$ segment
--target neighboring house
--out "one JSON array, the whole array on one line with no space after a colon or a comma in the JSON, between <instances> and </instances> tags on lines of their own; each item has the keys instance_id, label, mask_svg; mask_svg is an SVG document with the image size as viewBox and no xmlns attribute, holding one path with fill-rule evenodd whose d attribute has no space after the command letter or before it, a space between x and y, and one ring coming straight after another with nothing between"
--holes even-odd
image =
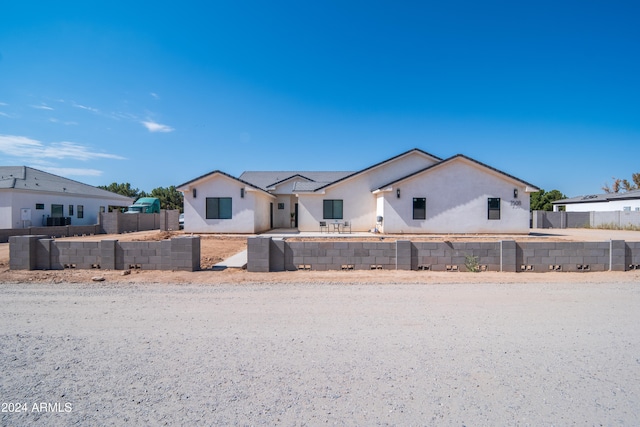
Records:
<instances>
[{"instance_id":1,"label":"neighboring house","mask_svg":"<svg viewBox=\"0 0 640 427\"><path fill-rule=\"evenodd\" d=\"M330 229L334 223L350 222L350 231L377 231L385 233L529 233L529 193L540 190L535 186L463 155L457 155L444 160L419 149L413 149L362 170L353 172L280 171L276 172L246 172L237 178L218 170L201 176L176 187L184 194L185 232L237 233L258 233L274 228L296 228L301 231L320 231L320 222L326 222Z\"/></svg>"},{"instance_id":2,"label":"neighboring house","mask_svg":"<svg viewBox=\"0 0 640 427\"><path fill-rule=\"evenodd\" d=\"M580 196L572 198L564 199L553 202L554 207L554 211L558 211L563 206L567 212L589 212L594 211L598 212L609 211L640 211L640 190L635 190L622 193L611 193L592 195Z\"/></svg>"},{"instance_id":3,"label":"neighboring house","mask_svg":"<svg viewBox=\"0 0 640 427\"><path fill-rule=\"evenodd\" d=\"M99 211L107 211L109 206L127 206L133 203L133 199L75 181L25 166L0 166L0 229L25 228L32 226L53 225L90 225L97 224Z\"/></svg>"}]
</instances>

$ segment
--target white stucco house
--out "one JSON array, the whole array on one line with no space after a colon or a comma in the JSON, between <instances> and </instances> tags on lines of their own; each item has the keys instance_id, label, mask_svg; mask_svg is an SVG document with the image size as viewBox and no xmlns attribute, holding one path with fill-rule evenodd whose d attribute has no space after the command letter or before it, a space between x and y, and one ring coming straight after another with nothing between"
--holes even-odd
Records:
<instances>
[{"instance_id":1,"label":"white stucco house","mask_svg":"<svg viewBox=\"0 0 640 427\"><path fill-rule=\"evenodd\" d=\"M257 233L276 228L296 228L301 231L331 231L375 231L388 233L529 233L529 192L540 191L536 186L463 155L457 155L444 160L417 148L405 152L359 171L249 171L235 177L218 170L202 175L176 187L184 196L185 231L201 233Z\"/></svg>"},{"instance_id":2,"label":"white stucco house","mask_svg":"<svg viewBox=\"0 0 640 427\"><path fill-rule=\"evenodd\" d=\"M640 211L640 190L635 190L621 193L611 193L588 195L565 199L560 200L553 202L554 207L554 211L558 211L563 206L566 212L594 212L627 211Z\"/></svg>"},{"instance_id":3,"label":"white stucco house","mask_svg":"<svg viewBox=\"0 0 640 427\"><path fill-rule=\"evenodd\" d=\"M0 229L12 229L55 224L60 225L60 218L69 218L70 225L97 225L99 212L108 210L108 206L127 206L133 203L134 199L120 195L72 180L25 166L0 166Z\"/></svg>"}]
</instances>

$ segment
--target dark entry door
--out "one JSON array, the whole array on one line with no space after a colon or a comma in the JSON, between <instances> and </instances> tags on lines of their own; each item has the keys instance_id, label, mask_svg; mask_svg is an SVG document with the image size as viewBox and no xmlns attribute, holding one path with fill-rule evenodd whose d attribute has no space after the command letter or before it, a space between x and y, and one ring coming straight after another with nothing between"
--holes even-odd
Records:
<instances>
[{"instance_id":1,"label":"dark entry door","mask_svg":"<svg viewBox=\"0 0 640 427\"><path fill-rule=\"evenodd\" d=\"M270 228L273 229L273 203L270 203Z\"/></svg>"},{"instance_id":2,"label":"dark entry door","mask_svg":"<svg viewBox=\"0 0 640 427\"><path fill-rule=\"evenodd\" d=\"M298 203L295 203L294 207L295 213L295 219L294 217L295 222L294 224L295 228L298 228Z\"/></svg>"}]
</instances>

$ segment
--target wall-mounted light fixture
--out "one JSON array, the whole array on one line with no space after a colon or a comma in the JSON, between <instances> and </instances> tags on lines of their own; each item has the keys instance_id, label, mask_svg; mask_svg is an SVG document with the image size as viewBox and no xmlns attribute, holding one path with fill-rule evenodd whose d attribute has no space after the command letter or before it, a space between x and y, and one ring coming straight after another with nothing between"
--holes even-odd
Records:
<instances>
[{"instance_id":1,"label":"wall-mounted light fixture","mask_svg":"<svg viewBox=\"0 0 640 427\"><path fill-rule=\"evenodd\" d=\"M245 194L245 189L243 188L240 189L240 194L241 198L244 198Z\"/></svg>"},{"instance_id":2,"label":"wall-mounted light fixture","mask_svg":"<svg viewBox=\"0 0 640 427\"><path fill-rule=\"evenodd\" d=\"M197 191L194 187L193 192L193 198L196 198L197 196Z\"/></svg>"},{"instance_id":3,"label":"wall-mounted light fixture","mask_svg":"<svg viewBox=\"0 0 640 427\"><path fill-rule=\"evenodd\" d=\"M513 196L514 198L518 198L518 190L517 188L513 190Z\"/></svg>"},{"instance_id":4,"label":"wall-mounted light fixture","mask_svg":"<svg viewBox=\"0 0 640 427\"><path fill-rule=\"evenodd\" d=\"M400 198L401 192L399 188L398 188L396 192L397 196L397 198Z\"/></svg>"}]
</instances>

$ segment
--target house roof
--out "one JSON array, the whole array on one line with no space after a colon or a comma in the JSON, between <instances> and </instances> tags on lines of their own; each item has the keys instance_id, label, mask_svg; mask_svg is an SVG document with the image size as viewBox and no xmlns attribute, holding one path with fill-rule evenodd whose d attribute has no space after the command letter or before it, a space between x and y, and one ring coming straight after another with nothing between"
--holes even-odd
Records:
<instances>
[{"instance_id":1,"label":"house roof","mask_svg":"<svg viewBox=\"0 0 640 427\"><path fill-rule=\"evenodd\" d=\"M219 174L248 186L254 188L267 194L274 197L264 189L257 186L247 181L233 176L220 170L214 170L177 186L176 188L179 189L185 187L193 183L214 175Z\"/></svg>"},{"instance_id":2,"label":"house roof","mask_svg":"<svg viewBox=\"0 0 640 427\"><path fill-rule=\"evenodd\" d=\"M551 204L558 205L588 203L601 203L618 200L631 200L640 199L640 190L634 190L621 193L609 193L579 196L555 201Z\"/></svg>"},{"instance_id":3,"label":"house roof","mask_svg":"<svg viewBox=\"0 0 640 427\"><path fill-rule=\"evenodd\" d=\"M105 190L86 184L29 167L23 166L0 166L0 189L12 189L24 191L49 192L105 198L115 199L119 199L126 204L132 203L134 199L122 195Z\"/></svg>"},{"instance_id":4,"label":"house roof","mask_svg":"<svg viewBox=\"0 0 640 427\"><path fill-rule=\"evenodd\" d=\"M530 187L533 191L537 191L538 187L504 172L461 154L449 158L444 160L420 149L415 148L358 171L245 171L237 178L218 170L213 171L200 176L178 186L179 189L214 174L218 173L245 184L268 193L268 190L289 180L298 178L304 181L296 181L293 186L293 192L314 192L342 182L412 153L419 153L434 159L437 163L407 175L392 182L378 188L381 189L390 186L433 168L440 166L459 158L463 158L485 168Z\"/></svg>"},{"instance_id":5,"label":"house roof","mask_svg":"<svg viewBox=\"0 0 640 427\"><path fill-rule=\"evenodd\" d=\"M301 178L311 182L319 183L319 185L325 185L340 179L354 173L351 171L247 171L240 174L240 179L247 181L260 188L265 189L272 187L294 178Z\"/></svg>"},{"instance_id":6,"label":"house roof","mask_svg":"<svg viewBox=\"0 0 640 427\"><path fill-rule=\"evenodd\" d=\"M377 189L380 190L392 186L400 182L404 181L429 170L440 167L457 159L464 159L495 172L506 177L521 183L535 191L539 191L538 187L509 174L471 158L462 154L458 154L449 158L412 173L381 186Z\"/></svg>"},{"instance_id":7,"label":"house roof","mask_svg":"<svg viewBox=\"0 0 640 427\"><path fill-rule=\"evenodd\" d=\"M317 191L328 187L362 174L370 170L378 167L414 152L420 153L429 157L437 161L441 161L442 159L429 153L417 148L414 148L390 158L358 171L352 173L342 178L333 181L319 187L313 191Z\"/></svg>"}]
</instances>

